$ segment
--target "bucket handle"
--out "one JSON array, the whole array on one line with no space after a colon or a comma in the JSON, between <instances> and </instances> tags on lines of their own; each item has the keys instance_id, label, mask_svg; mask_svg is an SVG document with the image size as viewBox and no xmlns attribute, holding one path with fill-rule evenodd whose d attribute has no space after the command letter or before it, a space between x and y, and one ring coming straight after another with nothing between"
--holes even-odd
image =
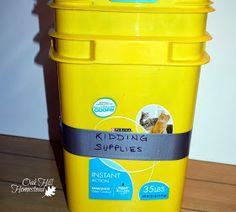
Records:
<instances>
[{"instance_id":1,"label":"bucket handle","mask_svg":"<svg viewBox=\"0 0 236 212\"><path fill-rule=\"evenodd\" d=\"M84 54L79 56L75 58L73 58L73 60L77 60L81 62L83 61L87 61L87 62L91 61L91 62L95 60L95 41L91 40L81 40L81 43L87 43L88 45L88 49ZM52 57L52 54L57 55L57 57L62 57L62 56L68 60L70 60L70 58L62 55L61 56L58 54L58 50L57 41L56 43L57 38L53 37L51 37L50 42L50 54Z\"/></svg>"},{"instance_id":2,"label":"bucket handle","mask_svg":"<svg viewBox=\"0 0 236 212\"><path fill-rule=\"evenodd\" d=\"M176 44L187 44L185 45L191 44L204 43L206 42L186 42L182 41L182 42L178 41L178 42L169 41L164 45L166 46L163 50L163 54L165 51L165 56L162 61L156 62L158 63L145 63L145 64L141 62L140 65L167 65L188 66L192 66L205 64L209 62L210 58L208 54L203 50L203 51L200 58L187 59L187 61L183 56L183 60L181 57L176 58L174 55L174 50L173 46ZM89 44L88 48L85 55L82 55L82 57L76 57L72 58L67 56L61 55L58 51L57 44L56 40L59 38L51 37L51 42L50 57L54 60L61 62L83 64L90 64L94 63L105 64L104 61L97 61L95 56L96 52L96 40L82 39L78 41L84 42L88 42ZM139 63L135 62L135 63L131 62L126 64L134 64L138 65ZM114 62L114 64L120 64L118 61L118 63ZM123 63L121 64L125 64L127 63Z\"/></svg>"}]
</instances>

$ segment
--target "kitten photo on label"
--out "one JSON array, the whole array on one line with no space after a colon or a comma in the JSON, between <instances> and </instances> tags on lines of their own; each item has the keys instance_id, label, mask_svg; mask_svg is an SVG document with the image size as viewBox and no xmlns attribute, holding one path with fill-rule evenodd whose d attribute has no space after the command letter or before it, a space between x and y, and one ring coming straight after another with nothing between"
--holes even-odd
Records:
<instances>
[{"instance_id":1,"label":"kitten photo on label","mask_svg":"<svg viewBox=\"0 0 236 212\"><path fill-rule=\"evenodd\" d=\"M149 112L142 112L140 120L140 125L144 127L147 131L150 131L153 127L157 121L157 118L149 118Z\"/></svg>"},{"instance_id":2,"label":"kitten photo on label","mask_svg":"<svg viewBox=\"0 0 236 212\"><path fill-rule=\"evenodd\" d=\"M167 126L168 126L167 124L170 119L170 116L163 113L161 113L157 120L157 122L156 122L154 127L152 128L151 133L158 134L163 134L167 133Z\"/></svg>"}]
</instances>

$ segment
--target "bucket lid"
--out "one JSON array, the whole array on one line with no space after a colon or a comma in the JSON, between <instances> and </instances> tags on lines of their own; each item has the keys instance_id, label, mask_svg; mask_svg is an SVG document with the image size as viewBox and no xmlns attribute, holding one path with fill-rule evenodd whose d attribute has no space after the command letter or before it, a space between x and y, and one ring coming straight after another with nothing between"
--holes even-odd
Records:
<instances>
[{"instance_id":1,"label":"bucket lid","mask_svg":"<svg viewBox=\"0 0 236 212\"><path fill-rule=\"evenodd\" d=\"M207 13L215 10L211 7L212 2L209 0L53 0L49 5L54 8L61 9L70 9L93 10L104 11L108 11L131 12L160 13L162 12L165 13Z\"/></svg>"}]
</instances>

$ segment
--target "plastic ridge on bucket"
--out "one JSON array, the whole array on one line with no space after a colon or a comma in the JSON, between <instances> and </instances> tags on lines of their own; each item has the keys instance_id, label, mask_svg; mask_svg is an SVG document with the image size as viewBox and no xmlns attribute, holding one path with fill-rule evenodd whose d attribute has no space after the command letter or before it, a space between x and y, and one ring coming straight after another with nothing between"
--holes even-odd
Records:
<instances>
[{"instance_id":1,"label":"plastic ridge on bucket","mask_svg":"<svg viewBox=\"0 0 236 212\"><path fill-rule=\"evenodd\" d=\"M208 0L201 1L197 0L198 1L191 0L187 1L175 0L158 0L155 2L146 2L148 3L142 2L119 2L119 0L115 1L104 0L96 1L91 0L79 1L74 1L56 0L50 2L49 5L50 7L58 9L76 9L91 10L110 11L115 12L113 11L130 12L141 12L139 11L146 12L171 12L169 13L176 12L194 12L198 13L205 12L212 12L215 10L211 6L212 2Z\"/></svg>"},{"instance_id":2,"label":"plastic ridge on bucket","mask_svg":"<svg viewBox=\"0 0 236 212\"><path fill-rule=\"evenodd\" d=\"M49 55L57 64L59 83L62 123L64 142L64 158L68 207L71 212L102 212L106 211L119 212L179 212L181 208L195 107L201 65L208 63L210 58L205 49L206 42L213 38L206 32L207 14L215 10L211 7L212 2L208 0L136 0L70 0L57 0L49 2L49 6L55 9L55 29L50 29L51 45Z\"/></svg>"},{"instance_id":3,"label":"plastic ridge on bucket","mask_svg":"<svg viewBox=\"0 0 236 212\"><path fill-rule=\"evenodd\" d=\"M137 11L130 13L124 13L120 11L111 12L113 11L89 11L77 9L56 9L55 16L57 20L55 26L57 32L61 33L70 34L93 35L103 35L138 36L148 36L171 37L193 37L204 36L205 32L207 13L208 11L196 13L188 10L184 14L182 11L170 13L170 11L166 12L159 12L155 10L154 13L150 13Z\"/></svg>"},{"instance_id":4,"label":"plastic ridge on bucket","mask_svg":"<svg viewBox=\"0 0 236 212\"><path fill-rule=\"evenodd\" d=\"M108 54L108 53L101 54L105 58L100 57L96 57L95 54L94 49L89 46L96 46L93 42L88 41L87 45L88 49L92 49L92 51L87 51L82 54L78 54L74 57L69 57L58 54L53 47L51 48L50 55L55 61L68 63L89 64L125 64L132 65L130 64L143 65L163 65L192 66L205 64L209 62L210 58L208 54L204 50L198 58L193 60L189 60L189 58L178 57L178 55L174 56L170 53L166 52L165 48L173 51L173 47L171 48L165 47L166 45L160 45L158 50L162 50L167 55L164 59L162 55L157 55L150 57L145 58L144 57L146 53L145 51L136 52L132 58L128 57L129 53L125 54L115 52ZM125 42L118 51L122 52L125 48L129 50L136 50L130 47L130 49L125 47ZM100 51L103 53L104 48L101 42L101 48L98 44L96 53ZM108 50L112 50L113 45L107 46ZM153 54L160 52L155 49L154 48ZM146 48L153 45L151 42ZM154 45L154 47L158 47L158 45ZM144 58L142 61L139 60L142 58ZM139 46L138 45L134 43L135 46ZM160 60L154 60L158 58ZM109 40L107 43L109 44Z\"/></svg>"},{"instance_id":5,"label":"plastic ridge on bucket","mask_svg":"<svg viewBox=\"0 0 236 212\"><path fill-rule=\"evenodd\" d=\"M184 65L202 64L206 63L207 54L204 50L205 46L205 42L211 39L211 35L207 34L203 37L184 39L176 38L171 38L164 40L164 38L146 37L132 37L110 36L111 37L103 36L73 36L57 33L51 30L50 35L53 38L52 43L51 54L54 58L63 57L69 61L73 61L69 59L78 59L78 62L89 62L104 64L139 64L142 60L141 64L158 65L168 65L175 64ZM112 50L116 49L116 51Z\"/></svg>"}]
</instances>

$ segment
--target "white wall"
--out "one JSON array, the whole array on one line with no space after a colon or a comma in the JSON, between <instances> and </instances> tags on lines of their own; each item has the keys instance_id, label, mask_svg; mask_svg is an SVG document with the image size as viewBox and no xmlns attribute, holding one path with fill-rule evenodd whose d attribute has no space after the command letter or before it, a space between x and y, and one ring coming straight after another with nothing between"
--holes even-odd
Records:
<instances>
[{"instance_id":1,"label":"white wall","mask_svg":"<svg viewBox=\"0 0 236 212\"><path fill-rule=\"evenodd\" d=\"M196 110L193 136L191 150L191 158L226 163L236 164L236 110L236 39L236 14L234 9L236 6L236 0L216 0L214 6L216 8L216 12L210 14L208 21L208 30L215 39L207 44L207 49L212 59L210 63L203 67L200 84Z\"/></svg>"},{"instance_id":2,"label":"white wall","mask_svg":"<svg viewBox=\"0 0 236 212\"><path fill-rule=\"evenodd\" d=\"M2 29L0 35L0 56L1 60L0 65L0 133L21 136L47 139L49 135L48 131L47 110L46 102L50 104L49 110L53 110L53 104L50 99L55 93L55 89L46 99L45 92L45 88L44 73L48 74L48 69L52 68L44 58L43 62L44 66L38 65L34 62L38 55L40 48L39 44L35 38L39 31L39 24L38 16L32 13L35 1L31 0L23 0L19 1L11 0L2 0L0 10L0 25ZM232 164L236 164L236 114L235 110L236 106L236 59L235 55L236 43L236 29L234 20L236 20L236 14L234 10L236 4L235 0L217 0L215 4L217 12L210 14L208 24L208 31L213 35L214 40L208 44L208 51L212 58L211 63L203 67L199 89L195 120L190 157L196 159L226 163ZM38 0L39 7L41 7L40 17L41 21L43 17L42 4L46 0ZM45 57L45 50L44 43L41 38L41 49L43 57ZM46 35L47 26L40 34L40 38ZM46 89L51 83L50 81L46 83Z\"/></svg>"},{"instance_id":3,"label":"white wall","mask_svg":"<svg viewBox=\"0 0 236 212\"><path fill-rule=\"evenodd\" d=\"M34 59L39 51L39 45L33 41L34 37L38 34L39 30L38 17L32 14L34 6L34 0L22 0L18 1L12 0L1 0L0 15L0 24L1 28L0 37L0 105L0 133L21 136L40 138L48 139L47 124L47 114L44 84L43 73L43 68L39 65L35 64Z\"/></svg>"}]
</instances>

